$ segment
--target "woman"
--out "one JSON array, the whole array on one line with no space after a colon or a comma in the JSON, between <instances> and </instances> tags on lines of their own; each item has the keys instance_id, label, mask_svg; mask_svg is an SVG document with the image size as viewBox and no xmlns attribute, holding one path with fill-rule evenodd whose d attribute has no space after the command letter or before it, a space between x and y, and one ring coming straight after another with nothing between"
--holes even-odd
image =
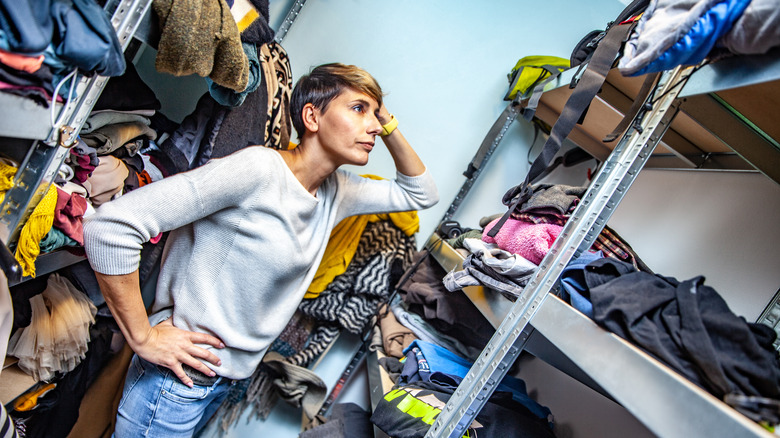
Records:
<instances>
[{"instance_id":1,"label":"woman","mask_svg":"<svg viewBox=\"0 0 780 438\"><path fill-rule=\"evenodd\" d=\"M358 67L339 64L318 66L297 82L290 99L292 121L301 141L298 147L283 152L255 145L187 172L150 184L101 206L85 223L85 248L109 307L135 355L129 368L115 432L117 436L190 436L204 424L225 397L230 380L249 378L270 345L292 317L315 273L334 225L351 215L425 209L438 202L437 189L425 166L398 129L396 120L382 103L382 91L374 78ZM138 270L140 246L160 232L169 231L151 315L147 317L139 289ZM379 135L396 163L396 180L368 180L339 169L343 164L365 165Z\"/></svg>"}]
</instances>

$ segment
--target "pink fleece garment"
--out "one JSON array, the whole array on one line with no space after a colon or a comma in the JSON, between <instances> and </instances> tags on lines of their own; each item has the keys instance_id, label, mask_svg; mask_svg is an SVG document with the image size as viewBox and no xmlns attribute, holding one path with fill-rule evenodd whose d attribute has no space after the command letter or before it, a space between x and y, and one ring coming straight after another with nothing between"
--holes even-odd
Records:
<instances>
[{"instance_id":1,"label":"pink fleece garment","mask_svg":"<svg viewBox=\"0 0 780 438\"><path fill-rule=\"evenodd\" d=\"M501 218L492 221L484 228L482 240L487 243L495 243L502 249L511 253L517 254L538 265L547 253L551 246L562 230L562 226L551 224L536 224L509 218L494 237L489 237L488 233Z\"/></svg>"}]
</instances>

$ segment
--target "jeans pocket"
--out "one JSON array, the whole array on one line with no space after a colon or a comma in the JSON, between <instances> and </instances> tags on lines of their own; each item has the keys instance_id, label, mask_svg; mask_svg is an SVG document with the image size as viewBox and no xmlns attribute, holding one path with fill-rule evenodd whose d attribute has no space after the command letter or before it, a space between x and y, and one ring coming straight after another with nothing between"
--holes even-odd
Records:
<instances>
[{"instance_id":1,"label":"jeans pocket","mask_svg":"<svg viewBox=\"0 0 780 438\"><path fill-rule=\"evenodd\" d=\"M162 392L162 396L167 399L179 403L191 403L200 401L204 399L209 395L210 387L195 385L191 388L184 384L172 373L168 377L170 380L170 384L165 385L168 389Z\"/></svg>"}]
</instances>

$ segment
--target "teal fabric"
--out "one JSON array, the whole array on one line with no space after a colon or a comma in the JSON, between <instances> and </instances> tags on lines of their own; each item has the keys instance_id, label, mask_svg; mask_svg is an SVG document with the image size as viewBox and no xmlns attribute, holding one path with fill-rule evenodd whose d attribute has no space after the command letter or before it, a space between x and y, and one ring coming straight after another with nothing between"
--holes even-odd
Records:
<instances>
[{"instance_id":1,"label":"teal fabric","mask_svg":"<svg viewBox=\"0 0 780 438\"><path fill-rule=\"evenodd\" d=\"M242 43L242 47L249 63L249 70L248 83L246 89L240 92L231 89L220 85L216 83L210 78L206 78L206 80L211 97L221 105L231 107L237 107L242 105L248 94L252 93L258 89L262 81L262 75L260 63L257 52L257 45L249 43Z\"/></svg>"},{"instance_id":2,"label":"teal fabric","mask_svg":"<svg viewBox=\"0 0 780 438\"><path fill-rule=\"evenodd\" d=\"M40 246L41 253L47 253L66 246L75 247L80 245L73 239L72 239L56 228L52 228L41 241L39 246Z\"/></svg>"}]
</instances>

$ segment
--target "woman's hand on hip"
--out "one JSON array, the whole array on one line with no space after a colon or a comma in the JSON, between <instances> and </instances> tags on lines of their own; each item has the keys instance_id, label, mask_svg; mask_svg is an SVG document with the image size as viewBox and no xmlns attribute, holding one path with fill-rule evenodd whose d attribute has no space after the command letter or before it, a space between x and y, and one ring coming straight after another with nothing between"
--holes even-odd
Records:
<instances>
[{"instance_id":1,"label":"woman's hand on hip","mask_svg":"<svg viewBox=\"0 0 780 438\"><path fill-rule=\"evenodd\" d=\"M192 387L193 383L183 370L182 364L186 364L208 376L216 374L201 361L206 361L217 366L221 366L221 360L212 352L195 344L206 344L218 348L224 348L224 343L219 339L211 335L183 330L174 326L170 317L168 319L151 328L149 334L143 342L138 345L131 346L136 353L147 361L164 366L172 370L177 377L186 385Z\"/></svg>"}]
</instances>

